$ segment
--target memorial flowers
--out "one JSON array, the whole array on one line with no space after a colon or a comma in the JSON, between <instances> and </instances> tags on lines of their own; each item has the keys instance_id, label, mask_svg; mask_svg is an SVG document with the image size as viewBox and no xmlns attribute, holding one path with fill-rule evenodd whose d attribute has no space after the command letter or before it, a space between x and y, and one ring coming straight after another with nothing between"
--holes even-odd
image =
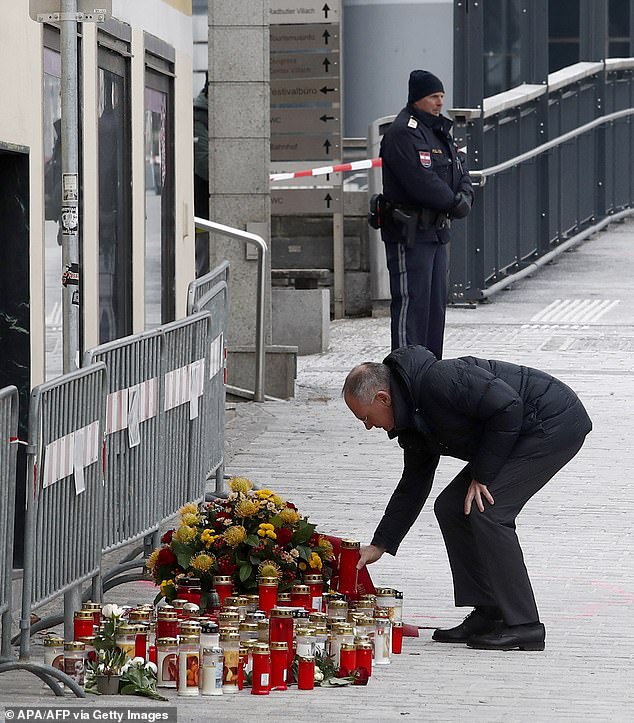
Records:
<instances>
[{"instance_id":1,"label":"memorial flowers","mask_svg":"<svg viewBox=\"0 0 634 723\"><path fill-rule=\"evenodd\" d=\"M244 593L257 593L257 580L260 576L278 578L279 591L284 591L306 574L320 574L326 582L330 579L334 562L334 555L331 543L316 531L316 525L300 514L295 505L269 489L254 489L248 478L234 477L229 482L230 492L227 499L220 499L198 505L189 502L180 509L179 525L165 533L161 540L162 546L152 552L147 561L146 566L160 590L159 596L171 600L176 597L177 578L182 575L200 578L203 594L202 605L206 604L206 591L211 589L214 575L232 576L234 591Z\"/></svg>"}]
</instances>

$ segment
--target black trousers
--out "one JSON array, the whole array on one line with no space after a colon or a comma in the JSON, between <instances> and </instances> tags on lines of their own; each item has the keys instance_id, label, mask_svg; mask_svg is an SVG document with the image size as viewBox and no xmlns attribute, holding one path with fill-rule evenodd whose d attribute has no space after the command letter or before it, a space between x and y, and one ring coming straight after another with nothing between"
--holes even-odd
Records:
<instances>
[{"instance_id":1,"label":"black trousers","mask_svg":"<svg viewBox=\"0 0 634 723\"><path fill-rule=\"evenodd\" d=\"M472 479L470 465L466 466L438 496L434 508L444 539L452 573L456 606L496 605L500 608L507 625L537 622L539 618L537 607L515 527L515 519L528 500L550 480L581 448L586 434L579 434L577 440L570 440L569 427L565 440L545 437L529 437L519 441L509 459L493 482L488 487L495 501L493 506L485 500L485 512L480 512L474 501L470 515L465 516L463 509L466 493Z\"/></svg>"},{"instance_id":2,"label":"black trousers","mask_svg":"<svg viewBox=\"0 0 634 723\"><path fill-rule=\"evenodd\" d=\"M445 316L448 294L448 247L445 243L417 239L416 243L411 249L401 242L386 240L386 253L390 282L391 304L391 350L410 345L423 345L435 354L438 359L442 358Z\"/></svg>"}]
</instances>

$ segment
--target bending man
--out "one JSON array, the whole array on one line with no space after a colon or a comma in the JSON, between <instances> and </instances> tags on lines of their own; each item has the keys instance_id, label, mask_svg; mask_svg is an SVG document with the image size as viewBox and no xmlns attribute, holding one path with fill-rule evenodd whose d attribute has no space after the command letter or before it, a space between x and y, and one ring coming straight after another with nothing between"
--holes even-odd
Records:
<instances>
[{"instance_id":1,"label":"bending man","mask_svg":"<svg viewBox=\"0 0 634 723\"><path fill-rule=\"evenodd\" d=\"M505 362L468 357L439 361L424 346L397 349L380 364L367 362L353 368L342 387L346 404L367 429L383 428L391 439L396 437L404 452L404 470L369 546L362 548L359 567L376 561L386 552L393 555L420 512L430 492L441 453L467 461L466 466L438 496L434 508L449 556L456 606L474 607L463 623L453 628L434 631L433 638L436 642L465 643L474 648L544 650L545 635L515 529L515 519L528 500L577 454L592 426L586 410L574 392L562 382L540 370Z\"/></svg>"}]
</instances>

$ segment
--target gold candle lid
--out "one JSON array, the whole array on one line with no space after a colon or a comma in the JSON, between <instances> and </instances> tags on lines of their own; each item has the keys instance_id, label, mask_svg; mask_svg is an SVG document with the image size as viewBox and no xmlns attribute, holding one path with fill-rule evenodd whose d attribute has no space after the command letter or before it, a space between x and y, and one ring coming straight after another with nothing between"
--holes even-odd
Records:
<instances>
[{"instance_id":1,"label":"gold candle lid","mask_svg":"<svg viewBox=\"0 0 634 723\"><path fill-rule=\"evenodd\" d=\"M341 541L341 548L344 549L360 549L360 542L355 540L347 539L345 539Z\"/></svg>"}]
</instances>

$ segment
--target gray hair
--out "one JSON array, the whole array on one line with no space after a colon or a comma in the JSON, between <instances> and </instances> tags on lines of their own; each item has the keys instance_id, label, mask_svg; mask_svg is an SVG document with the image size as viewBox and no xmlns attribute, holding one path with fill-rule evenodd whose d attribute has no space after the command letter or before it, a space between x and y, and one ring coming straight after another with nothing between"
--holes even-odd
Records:
<instances>
[{"instance_id":1,"label":"gray hair","mask_svg":"<svg viewBox=\"0 0 634 723\"><path fill-rule=\"evenodd\" d=\"M368 362L363 362L352 369L347 376L342 389L342 395L351 397L365 403L370 403L373 396L380 391L385 391L390 392L390 370L384 363Z\"/></svg>"}]
</instances>

